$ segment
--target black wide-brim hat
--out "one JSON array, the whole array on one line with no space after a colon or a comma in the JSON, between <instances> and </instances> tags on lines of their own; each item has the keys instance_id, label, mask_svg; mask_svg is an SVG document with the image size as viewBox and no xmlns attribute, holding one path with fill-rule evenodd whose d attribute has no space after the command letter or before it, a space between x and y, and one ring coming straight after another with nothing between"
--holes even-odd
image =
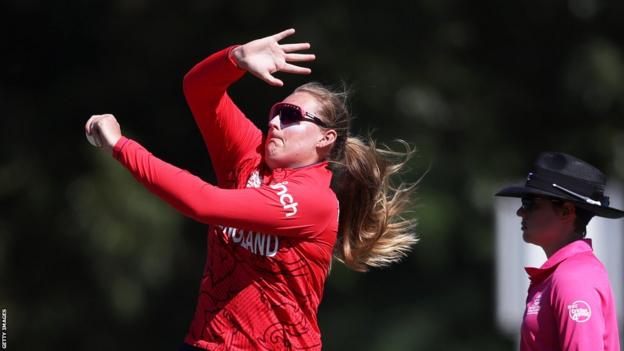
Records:
<instances>
[{"instance_id":1,"label":"black wide-brim hat","mask_svg":"<svg viewBox=\"0 0 624 351\"><path fill-rule=\"evenodd\" d=\"M530 172L524 185L511 186L504 188L495 194L496 196L509 197L517 197L534 196L559 199L572 202L577 206L593 213L598 216L609 218L617 218L624 217L624 211L609 206L609 198L604 193L606 182L606 177L601 171L586 162L564 153L544 152L539 155L535 163L534 170Z\"/></svg>"}]
</instances>

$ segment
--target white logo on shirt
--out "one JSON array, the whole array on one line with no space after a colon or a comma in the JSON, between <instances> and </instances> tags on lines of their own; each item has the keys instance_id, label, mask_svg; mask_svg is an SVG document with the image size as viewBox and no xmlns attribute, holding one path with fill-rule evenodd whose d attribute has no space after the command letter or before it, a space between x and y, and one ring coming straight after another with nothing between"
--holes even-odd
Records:
<instances>
[{"instance_id":1,"label":"white logo on shirt","mask_svg":"<svg viewBox=\"0 0 624 351\"><path fill-rule=\"evenodd\" d=\"M276 193L280 198L279 200L285 210L290 212L286 212L286 217L294 216L297 212L297 207L298 203L294 202L294 198L288 193L288 189L285 185L289 182L284 182L278 183L269 186L275 190L280 190Z\"/></svg>"},{"instance_id":2,"label":"white logo on shirt","mask_svg":"<svg viewBox=\"0 0 624 351\"><path fill-rule=\"evenodd\" d=\"M277 236L268 234L250 231L245 231L240 229L229 227L219 226L220 229L231 239L233 243L239 244L243 248L255 254L268 257L272 257L276 255L279 249L279 239ZM250 175L245 186L248 188L259 188L261 185L261 178L258 170L254 170Z\"/></svg>"},{"instance_id":3,"label":"white logo on shirt","mask_svg":"<svg viewBox=\"0 0 624 351\"><path fill-rule=\"evenodd\" d=\"M569 315L572 320L580 323L585 322L589 320L591 316L591 309L589 304L582 300L578 300L567 306L569 310Z\"/></svg>"},{"instance_id":4,"label":"white logo on shirt","mask_svg":"<svg viewBox=\"0 0 624 351\"><path fill-rule=\"evenodd\" d=\"M247 188L259 188L261 185L261 179L258 170L254 170L251 174L248 179L246 185Z\"/></svg>"},{"instance_id":5,"label":"white logo on shirt","mask_svg":"<svg viewBox=\"0 0 624 351\"><path fill-rule=\"evenodd\" d=\"M279 249L279 238L274 235L242 230L240 229L220 226L221 229L231 238L232 242L238 244L243 248L255 254L268 257L272 257L276 255Z\"/></svg>"},{"instance_id":6,"label":"white logo on shirt","mask_svg":"<svg viewBox=\"0 0 624 351\"><path fill-rule=\"evenodd\" d=\"M541 292L536 294L532 302L528 304L527 309L527 315L539 314L538 313L541 307L540 305L542 294Z\"/></svg>"}]
</instances>

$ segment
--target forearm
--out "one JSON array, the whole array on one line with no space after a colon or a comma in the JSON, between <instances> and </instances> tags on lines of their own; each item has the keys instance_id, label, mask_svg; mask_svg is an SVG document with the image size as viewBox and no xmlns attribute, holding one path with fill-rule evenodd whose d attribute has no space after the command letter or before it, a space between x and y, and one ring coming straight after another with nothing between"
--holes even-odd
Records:
<instances>
[{"instance_id":1,"label":"forearm","mask_svg":"<svg viewBox=\"0 0 624 351\"><path fill-rule=\"evenodd\" d=\"M234 103L226 92L227 87L243 75L244 71L237 68L227 54L235 47L230 47L214 54L202 61L187 73L184 80L184 90L187 101L209 152L216 175L220 186L226 186L232 182L228 176L237 166L240 161L250 150L254 150L261 141L261 133Z\"/></svg>"},{"instance_id":2,"label":"forearm","mask_svg":"<svg viewBox=\"0 0 624 351\"><path fill-rule=\"evenodd\" d=\"M183 214L201 222L207 222L202 216L205 211L206 204L210 203L210 199L200 195L209 192L214 186L191 174L187 171L174 166L157 158L140 145L132 140L122 137L113 148L113 157L129 170L136 179L151 192L155 194Z\"/></svg>"},{"instance_id":3,"label":"forearm","mask_svg":"<svg viewBox=\"0 0 624 351\"><path fill-rule=\"evenodd\" d=\"M183 85L184 94L192 110L202 110L212 104L214 108L219 100L225 93L226 89L233 83L239 79L244 75L245 71L238 68L228 53L237 46L232 46L213 54L203 60L196 65L184 76Z\"/></svg>"}]
</instances>

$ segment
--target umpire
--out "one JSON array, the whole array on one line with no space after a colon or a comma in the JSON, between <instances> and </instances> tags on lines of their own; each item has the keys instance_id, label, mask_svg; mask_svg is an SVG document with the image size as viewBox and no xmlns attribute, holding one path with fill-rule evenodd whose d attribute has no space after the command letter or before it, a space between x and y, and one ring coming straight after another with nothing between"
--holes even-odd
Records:
<instances>
[{"instance_id":1,"label":"umpire","mask_svg":"<svg viewBox=\"0 0 624 351\"><path fill-rule=\"evenodd\" d=\"M624 211L609 207L609 199L604 193L606 180L603 173L588 163L567 154L551 152L546 152L539 155L524 185L507 187L497 192L497 196L521 198L522 204L517 213L521 220L524 241L542 247L548 259L540 268L525 268L531 280L521 330L521 350L582 350L593 351L604 350L613 351L620 350L615 304L607 273L603 265L593 253L591 239L586 239L586 226L593 216L619 218L624 216Z\"/></svg>"}]
</instances>

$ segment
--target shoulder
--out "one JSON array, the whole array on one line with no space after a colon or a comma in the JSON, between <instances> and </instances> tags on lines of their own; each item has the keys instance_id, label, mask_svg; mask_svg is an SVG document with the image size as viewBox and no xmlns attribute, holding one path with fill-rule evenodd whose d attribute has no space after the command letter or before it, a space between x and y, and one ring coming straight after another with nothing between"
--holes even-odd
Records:
<instances>
[{"instance_id":1,"label":"shoulder","mask_svg":"<svg viewBox=\"0 0 624 351\"><path fill-rule=\"evenodd\" d=\"M577 277L599 274L605 274L606 271L604 266L592 252L585 252L583 253L577 254L566 259L561 262L555 271L554 275L561 277Z\"/></svg>"},{"instance_id":2,"label":"shoulder","mask_svg":"<svg viewBox=\"0 0 624 351\"><path fill-rule=\"evenodd\" d=\"M294 174L283 181L270 185L270 187L280 198L288 202L296 203L300 210L304 210L309 213L313 213L319 215L328 215L333 212L337 212L338 206L337 197L327 184L311 175L303 172Z\"/></svg>"},{"instance_id":3,"label":"shoulder","mask_svg":"<svg viewBox=\"0 0 624 351\"><path fill-rule=\"evenodd\" d=\"M587 254L576 255L565 260L559 265L553 275L550 299L552 305L562 322L583 322L588 321L593 313L600 315L603 311L612 309L613 303L611 289L607 274L603 264L589 251ZM597 321L601 318L595 318L591 320Z\"/></svg>"},{"instance_id":4,"label":"shoulder","mask_svg":"<svg viewBox=\"0 0 624 351\"><path fill-rule=\"evenodd\" d=\"M590 252L573 256L560 263L552 275L552 282L553 290L562 292L575 291L582 291L584 290L593 291L608 283L608 277L604 265Z\"/></svg>"},{"instance_id":5,"label":"shoulder","mask_svg":"<svg viewBox=\"0 0 624 351\"><path fill-rule=\"evenodd\" d=\"M282 194L288 193L293 196L296 196L296 200L301 203L304 202L308 205L313 205L321 207L337 201L336 195L334 193L329 187L309 180L304 177L293 177L286 180L270 185L270 188L274 189L277 193Z\"/></svg>"},{"instance_id":6,"label":"shoulder","mask_svg":"<svg viewBox=\"0 0 624 351\"><path fill-rule=\"evenodd\" d=\"M336 199L336 196L330 187L331 175L330 171L324 171L316 170L313 172L298 172L293 174L286 180L294 191L307 199L318 200L325 200Z\"/></svg>"}]
</instances>

